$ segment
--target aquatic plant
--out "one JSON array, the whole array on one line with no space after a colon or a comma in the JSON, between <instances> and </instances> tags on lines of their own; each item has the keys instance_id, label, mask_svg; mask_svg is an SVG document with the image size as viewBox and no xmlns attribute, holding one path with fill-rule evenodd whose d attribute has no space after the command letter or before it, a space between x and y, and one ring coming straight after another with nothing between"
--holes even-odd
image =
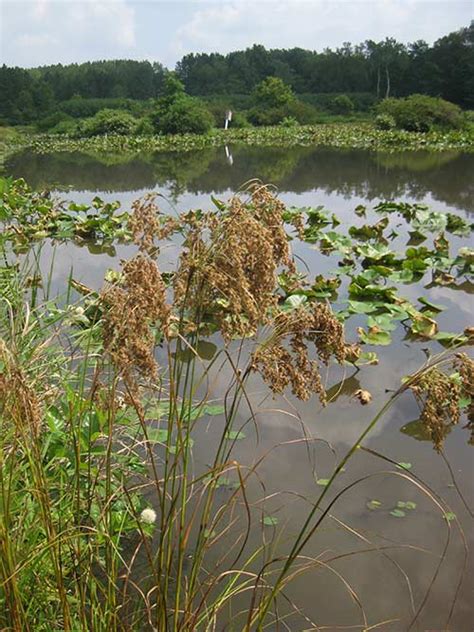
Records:
<instances>
[{"instance_id":1,"label":"aquatic plant","mask_svg":"<svg viewBox=\"0 0 474 632\"><path fill-rule=\"evenodd\" d=\"M336 487L344 467L394 401L411 389L422 402L455 394L448 411L453 420L462 404L471 405L472 362L460 355L456 360L459 377L440 378L436 359L406 381L373 418L327 478L318 476L302 522L283 556L267 538L268 530L280 528L278 517L266 514L251 490L265 455L249 466L236 457L235 446L253 426L258 434L259 421L249 396L249 381L257 371L275 394L290 390L304 401L316 392L324 404L333 400L319 373L325 366L377 362L374 357L346 339L344 321L353 314L366 314L369 330L365 342L390 331L394 321L407 320L425 336L431 336L437 305L420 298L420 309L398 295L397 288L382 281L403 270L405 260L434 263L443 267L434 251L416 250L404 259L382 249L388 224L370 224L351 239L334 231L336 222L321 209L287 210L270 189L254 181L246 192L226 203L215 199L216 212L191 211L170 219L160 212L153 195L136 202L117 224L140 251L107 276L99 293L71 279L67 296L50 297L48 279L42 280L38 268L12 261L7 242L0 271L0 455L0 623L3 628L46 630L79 630L100 629L211 630L230 624L249 631L302 616L297 606L286 601L286 589L299 574L332 561L304 558L304 548L325 521L332 519L332 507L360 481ZM56 230L55 218L68 214L74 236L83 219L48 197L29 191L24 183L5 184L0 211L7 227L12 223L22 237L30 219ZM340 253L351 282L346 313L336 313L326 299L340 288L340 277L308 279L291 254L291 240L295 234L324 242L325 249ZM451 508L408 471L412 465L393 462L391 475L411 483L445 516L452 516ZM162 272L157 264L160 246L175 234L183 245L173 271ZM213 445L206 462L194 458L200 423L212 420L212 431L204 439ZM222 400L212 399L215 376L227 376ZM403 500L393 517L413 508L413 501ZM264 533L256 546L249 546L258 524ZM400 208L410 218L422 209ZM426 599L421 598L413 612L415 620ZM309 447L312 441L304 432L300 444ZM443 523L449 537L451 517Z\"/></svg>"}]
</instances>

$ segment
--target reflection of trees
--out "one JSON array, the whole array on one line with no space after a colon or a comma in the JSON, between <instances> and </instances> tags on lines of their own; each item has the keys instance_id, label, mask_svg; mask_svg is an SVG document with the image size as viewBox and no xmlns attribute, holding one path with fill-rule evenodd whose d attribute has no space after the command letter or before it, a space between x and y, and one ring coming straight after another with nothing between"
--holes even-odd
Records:
<instances>
[{"instance_id":1,"label":"reflection of trees","mask_svg":"<svg viewBox=\"0 0 474 632\"><path fill-rule=\"evenodd\" d=\"M474 182L471 175L474 171L474 154L415 152L401 152L389 154L374 153L364 150L340 150L331 148L298 147L288 148L235 146L231 148L234 163L229 165L222 147L181 153L173 152L149 154L131 158L126 164L112 164L115 159L124 157L104 156L100 160L81 154L34 155L28 153L11 158L6 169L14 176L23 176L34 186L68 185L79 189L117 191L168 187L175 198L185 192L207 194L239 189L242 183L254 178L277 185L281 191L300 193L317 189L347 197L357 196L369 200L394 199L406 196L416 200L430 194L434 199L471 212L474 195Z\"/></svg>"},{"instance_id":2,"label":"reflection of trees","mask_svg":"<svg viewBox=\"0 0 474 632\"><path fill-rule=\"evenodd\" d=\"M153 166L144 160L123 155L112 154L101 156L100 160L86 154L76 153L37 154L29 152L25 152L11 157L5 165L6 172L14 177L24 177L32 188L51 188L55 186L64 187L70 186L77 190L102 191L113 192L134 190L154 187Z\"/></svg>"}]
</instances>

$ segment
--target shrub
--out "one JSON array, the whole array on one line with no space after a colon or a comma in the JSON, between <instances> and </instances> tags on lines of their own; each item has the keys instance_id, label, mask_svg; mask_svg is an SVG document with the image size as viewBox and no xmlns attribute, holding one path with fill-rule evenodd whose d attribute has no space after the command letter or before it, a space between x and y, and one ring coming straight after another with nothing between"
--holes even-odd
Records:
<instances>
[{"instance_id":1,"label":"shrub","mask_svg":"<svg viewBox=\"0 0 474 632\"><path fill-rule=\"evenodd\" d=\"M292 116L287 116L280 122L280 126L290 128L299 126L299 121L298 123L297 119Z\"/></svg>"},{"instance_id":2,"label":"shrub","mask_svg":"<svg viewBox=\"0 0 474 632\"><path fill-rule=\"evenodd\" d=\"M132 115L127 112L118 110L104 109L99 112L94 116L82 122L79 128L80 135L85 136L94 136L108 134L120 134L124 135L134 133L137 125L137 121Z\"/></svg>"},{"instance_id":3,"label":"shrub","mask_svg":"<svg viewBox=\"0 0 474 632\"><path fill-rule=\"evenodd\" d=\"M396 122L393 116L389 114L383 114L383 113L376 116L375 120L375 124L378 129L385 130L393 130L396 126Z\"/></svg>"},{"instance_id":4,"label":"shrub","mask_svg":"<svg viewBox=\"0 0 474 632\"><path fill-rule=\"evenodd\" d=\"M336 114L348 114L354 111L354 103L346 94L342 94L337 96L332 99L329 105L332 112Z\"/></svg>"},{"instance_id":5,"label":"shrub","mask_svg":"<svg viewBox=\"0 0 474 632\"><path fill-rule=\"evenodd\" d=\"M280 108L286 105L295 98L290 87L279 78L275 77L267 77L256 86L253 93L253 99L256 106L265 109L271 109Z\"/></svg>"},{"instance_id":6,"label":"shrub","mask_svg":"<svg viewBox=\"0 0 474 632\"><path fill-rule=\"evenodd\" d=\"M442 99L423 95L416 94L408 97L399 99L391 98L383 100L377 107L377 112L380 114L390 115L394 118L397 127L409 131L426 132L434 128L447 129L455 129L463 126L464 119L461 109L456 105Z\"/></svg>"},{"instance_id":7,"label":"shrub","mask_svg":"<svg viewBox=\"0 0 474 632\"><path fill-rule=\"evenodd\" d=\"M57 111L50 114L37 122L36 126L39 132L44 132L56 127L59 123L67 121L73 121L73 118L67 114L61 111Z\"/></svg>"},{"instance_id":8,"label":"shrub","mask_svg":"<svg viewBox=\"0 0 474 632\"><path fill-rule=\"evenodd\" d=\"M48 134L56 134L60 135L61 134L73 136L76 136L78 131L78 123L73 119L69 119L67 120L63 120L59 122L55 126L48 130Z\"/></svg>"},{"instance_id":9,"label":"shrub","mask_svg":"<svg viewBox=\"0 0 474 632\"><path fill-rule=\"evenodd\" d=\"M178 99L166 108L158 110L151 118L154 131L159 134L178 134L187 133L204 134L210 131L213 126L214 121L212 116L208 110L198 101L200 100L187 96Z\"/></svg>"},{"instance_id":10,"label":"shrub","mask_svg":"<svg viewBox=\"0 0 474 632\"><path fill-rule=\"evenodd\" d=\"M209 132L213 126L214 122L213 116L199 99L187 96L184 90L184 86L174 74L170 73L166 80L164 94L157 102L157 106L154 113L150 117L155 132L159 134L175 134L190 133L203 134Z\"/></svg>"},{"instance_id":11,"label":"shrub","mask_svg":"<svg viewBox=\"0 0 474 632\"><path fill-rule=\"evenodd\" d=\"M258 107L253 108L249 111L248 118L252 124L262 126L276 125L281 123L285 118L290 117L296 120L300 124L310 124L315 122L317 117L317 110L310 105L302 102L296 99L294 99L285 105L277 108L272 108L266 109Z\"/></svg>"},{"instance_id":12,"label":"shrub","mask_svg":"<svg viewBox=\"0 0 474 632\"><path fill-rule=\"evenodd\" d=\"M152 123L149 117L142 117L138 122L135 132L137 135L146 136L150 136L154 134L154 128Z\"/></svg>"}]
</instances>

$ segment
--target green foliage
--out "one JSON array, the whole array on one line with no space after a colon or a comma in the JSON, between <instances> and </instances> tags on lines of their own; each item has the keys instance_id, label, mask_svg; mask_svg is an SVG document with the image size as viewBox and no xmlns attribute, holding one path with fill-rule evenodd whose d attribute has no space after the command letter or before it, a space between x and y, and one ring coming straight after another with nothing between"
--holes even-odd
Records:
<instances>
[{"instance_id":1,"label":"green foliage","mask_svg":"<svg viewBox=\"0 0 474 632\"><path fill-rule=\"evenodd\" d=\"M183 84L175 75L171 74L166 79L164 94L157 102L156 107L150 118L153 126L154 131L158 134L183 134L187 133L200 134L206 134L212 128L214 121L211 113L207 110L202 102L195 98L190 97L185 93Z\"/></svg>"},{"instance_id":2,"label":"green foliage","mask_svg":"<svg viewBox=\"0 0 474 632\"><path fill-rule=\"evenodd\" d=\"M257 85L253 93L253 97L256 107L267 110L280 108L290 103L294 98L291 88L280 79L276 77L268 77Z\"/></svg>"},{"instance_id":3,"label":"green foliage","mask_svg":"<svg viewBox=\"0 0 474 632\"><path fill-rule=\"evenodd\" d=\"M55 111L57 112L52 113L38 121L36 125L38 131L43 132L48 131L55 127L60 123L67 121L73 121L72 117L65 113L60 111Z\"/></svg>"},{"instance_id":4,"label":"green foliage","mask_svg":"<svg viewBox=\"0 0 474 632\"><path fill-rule=\"evenodd\" d=\"M283 127L291 128L299 126L299 122L298 121L295 117L291 116L286 116L279 124Z\"/></svg>"},{"instance_id":5,"label":"green foliage","mask_svg":"<svg viewBox=\"0 0 474 632\"><path fill-rule=\"evenodd\" d=\"M342 94L337 96L331 101L330 106L331 111L337 114L349 114L354 111L354 103L346 94Z\"/></svg>"},{"instance_id":6,"label":"green foliage","mask_svg":"<svg viewBox=\"0 0 474 632\"><path fill-rule=\"evenodd\" d=\"M377 107L377 111L381 115L391 116L395 121L397 128L412 132L426 132L437 128L446 130L453 129L458 129L462 127L464 119L460 108L456 105L448 102L440 98L436 98L424 95L416 94L405 98L397 99L392 98L383 100Z\"/></svg>"},{"instance_id":7,"label":"green foliage","mask_svg":"<svg viewBox=\"0 0 474 632\"><path fill-rule=\"evenodd\" d=\"M393 116L385 113L381 113L376 116L375 120L375 124L378 129L383 130L393 130L396 126L396 122Z\"/></svg>"},{"instance_id":8,"label":"green foliage","mask_svg":"<svg viewBox=\"0 0 474 632\"><path fill-rule=\"evenodd\" d=\"M82 122L79 128L79 135L88 137L109 134L113 134L124 135L131 134L135 131L137 124L136 119L128 112L117 110L104 109L100 111L94 116Z\"/></svg>"}]
</instances>

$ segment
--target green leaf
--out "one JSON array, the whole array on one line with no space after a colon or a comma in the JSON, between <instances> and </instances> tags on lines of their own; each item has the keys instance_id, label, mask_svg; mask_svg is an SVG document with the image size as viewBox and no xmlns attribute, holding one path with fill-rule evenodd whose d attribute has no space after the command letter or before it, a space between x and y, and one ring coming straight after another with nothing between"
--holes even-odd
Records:
<instances>
[{"instance_id":1,"label":"green leaf","mask_svg":"<svg viewBox=\"0 0 474 632\"><path fill-rule=\"evenodd\" d=\"M457 515L452 512L445 512L443 515L444 518L448 523L455 520Z\"/></svg>"},{"instance_id":2,"label":"green leaf","mask_svg":"<svg viewBox=\"0 0 474 632\"><path fill-rule=\"evenodd\" d=\"M412 468L412 464L408 462L399 462L397 465L398 467L402 469L409 470Z\"/></svg>"},{"instance_id":3,"label":"green leaf","mask_svg":"<svg viewBox=\"0 0 474 632\"><path fill-rule=\"evenodd\" d=\"M331 479L325 478L318 478L316 482L318 486L319 485L322 486L326 486L329 484L329 480Z\"/></svg>"},{"instance_id":4,"label":"green leaf","mask_svg":"<svg viewBox=\"0 0 474 632\"><path fill-rule=\"evenodd\" d=\"M399 509L394 509L389 512L390 514L391 515L398 518L402 518L406 516L406 514L403 510Z\"/></svg>"},{"instance_id":5,"label":"green leaf","mask_svg":"<svg viewBox=\"0 0 474 632\"><path fill-rule=\"evenodd\" d=\"M225 433L225 438L232 440L240 440L245 438L246 437L245 433L241 431L230 430Z\"/></svg>"},{"instance_id":6,"label":"green leaf","mask_svg":"<svg viewBox=\"0 0 474 632\"><path fill-rule=\"evenodd\" d=\"M265 516L262 521L265 526L274 526L278 524L278 518L273 516Z\"/></svg>"},{"instance_id":7,"label":"green leaf","mask_svg":"<svg viewBox=\"0 0 474 632\"><path fill-rule=\"evenodd\" d=\"M366 507L370 510L375 510L379 509L382 505L382 502L375 499L372 499L366 503Z\"/></svg>"},{"instance_id":8,"label":"green leaf","mask_svg":"<svg viewBox=\"0 0 474 632\"><path fill-rule=\"evenodd\" d=\"M390 333L386 331L373 327L366 331L360 327L358 331L361 341L367 344L375 345L384 346L390 345L392 341Z\"/></svg>"},{"instance_id":9,"label":"green leaf","mask_svg":"<svg viewBox=\"0 0 474 632\"><path fill-rule=\"evenodd\" d=\"M417 299L418 301L427 307L431 310L436 312L440 312L447 308L446 307L446 306L439 304L434 303L430 301L426 298L422 296Z\"/></svg>"}]
</instances>

